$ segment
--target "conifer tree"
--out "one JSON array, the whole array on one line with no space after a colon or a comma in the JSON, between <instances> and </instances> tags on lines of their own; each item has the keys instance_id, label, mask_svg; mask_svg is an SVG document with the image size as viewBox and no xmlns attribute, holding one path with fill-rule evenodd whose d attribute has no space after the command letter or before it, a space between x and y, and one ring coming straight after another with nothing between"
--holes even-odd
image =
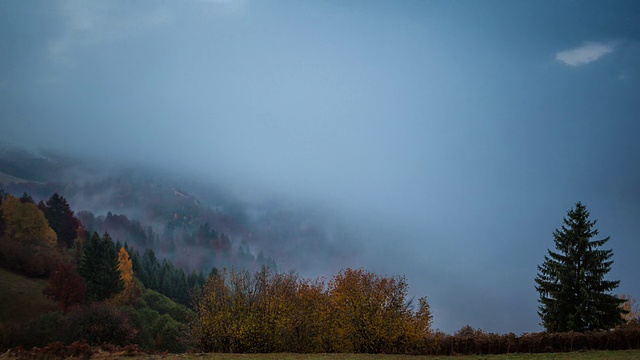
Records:
<instances>
[{"instance_id":1,"label":"conifer tree","mask_svg":"<svg viewBox=\"0 0 640 360\"><path fill-rule=\"evenodd\" d=\"M60 245L67 248L71 248L77 236L77 231L80 225L79 221L74 215L74 214L65 198L57 193L54 193L44 205L41 201L39 206L43 212L50 226L56 233Z\"/></svg>"},{"instance_id":2,"label":"conifer tree","mask_svg":"<svg viewBox=\"0 0 640 360\"><path fill-rule=\"evenodd\" d=\"M621 305L624 301L609 293L619 286L619 282L605 279L613 263L613 251L600 249L610 239L609 237L599 240L590 240L599 233L594 227L596 220L590 222L588 209L579 201L573 209L569 210L564 220L564 225L553 233L556 252L549 250L542 265L538 265L538 273L535 279L536 289L540 295L539 315L545 328L552 332L582 331L601 329L609 329L623 322Z\"/></svg>"},{"instance_id":3,"label":"conifer tree","mask_svg":"<svg viewBox=\"0 0 640 360\"><path fill-rule=\"evenodd\" d=\"M104 300L121 291L123 287L123 285L118 268L118 253L114 244L107 232L101 238L95 231L89 238L81 261L80 272L86 283L88 288L87 295L90 300L100 301Z\"/></svg>"}]
</instances>

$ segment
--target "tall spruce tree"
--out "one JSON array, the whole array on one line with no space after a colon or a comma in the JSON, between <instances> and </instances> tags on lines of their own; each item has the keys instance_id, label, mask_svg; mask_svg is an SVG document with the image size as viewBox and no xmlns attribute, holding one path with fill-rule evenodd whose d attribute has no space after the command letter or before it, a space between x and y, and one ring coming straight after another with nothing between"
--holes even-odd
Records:
<instances>
[{"instance_id":1,"label":"tall spruce tree","mask_svg":"<svg viewBox=\"0 0 640 360\"><path fill-rule=\"evenodd\" d=\"M539 315L546 330L551 332L584 331L611 328L623 323L621 305L624 301L609 292L618 287L619 282L605 279L613 263L613 251L600 249L610 239L609 237L599 240L590 240L599 233L594 227L597 220L590 221L588 209L579 201L573 209L569 210L560 231L556 229L553 234L557 252L549 250L542 265L538 265L538 273L535 279L536 289L540 295Z\"/></svg>"},{"instance_id":2,"label":"tall spruce tree","mask_svg":"<svg viewBox=\"0 0 640 360\"><path fill-rule=\"evenodd\" d=\"M77 236L77 231L80 224L79 220L74 215L73 211L65 198L57 193L54 193L44 205L42 202L38 205L47 219L50 227L55 231L60 245L66 248L71 248Z\"/></svg>"},{"instance_id":3,"label":"tall spruce tree","mask_svg":"<svg viewBox=\"0 0 640 360\"><path fill-rule=\"evenodd\" d=\"M115 245L108 234L105 232L102 238L95 231L88 239L80 265L79 271L87 285L87 295L90 300L98 301L102 301L123 290L123 285L118 268L118 253Z\"/></svg>"}]
</instances>

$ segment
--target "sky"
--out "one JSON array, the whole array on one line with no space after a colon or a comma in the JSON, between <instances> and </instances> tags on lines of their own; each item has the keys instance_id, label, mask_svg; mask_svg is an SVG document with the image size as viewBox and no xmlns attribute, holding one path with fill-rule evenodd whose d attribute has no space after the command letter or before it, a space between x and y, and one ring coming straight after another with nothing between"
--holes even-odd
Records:
<instances>
[{"instance_id":1,"label":"sky","mask_svg":"<svg viewBox=\"0 0 640 360\"><path fill-rule=\"evenodd\" d=\"M602 236L610 236L615 262L610 276L622 282L617 292L640 298L640 236L640 1L273 1L229 0L99 1L54 0L40 1L0 0L0 140L23 146L36 146L126 162L139 162L193 174L211 182L226 181L241 189L258 189L292 199L330 206L361 232L362 255L342 264L392 275L406 275L412 294L429 296L435 327L452 333L466 324L489 331L522 333L541 330L533 278L567 211L579 200L586 204Z\"/></svg>"}]
</instances>

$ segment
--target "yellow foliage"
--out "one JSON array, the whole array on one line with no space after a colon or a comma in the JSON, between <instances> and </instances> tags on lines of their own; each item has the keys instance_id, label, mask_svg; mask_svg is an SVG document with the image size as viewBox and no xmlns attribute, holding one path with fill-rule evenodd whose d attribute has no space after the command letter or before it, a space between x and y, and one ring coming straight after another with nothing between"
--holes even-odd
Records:
<instances>
[{"instance_id":1,"label":"yellow foliage","mask_svg":"<svg viewBox=\"0 0 640 360\"><path fill-rule=\"evenodd\" d=\"M636 299L630 295L626 294L620 295L620 299L625 300L625 304L624 302L621 308L627 312L626 314L623 314L623 319L627 322L634 320L640 321L640 307Z\"/></svg>"},{"instance_id":2,"label":"yellow foliage","mask_svg":"<svg viewBox=\"0 0 640 360\"><path fill-rule=\"evenodd\" d=\"M118 256L118 269L120 273L120 277L122 280L126 290L132 286L133 276L133 267L132 262L129 255L123 246L119 251Z\"/></svg>"},{"instance_id":3,"label":"yellow foliage","mask_svg":"<svg viewBox=\"0 0 640 360\"><path fill-rule=\"evenodd\" d=\"M329 293L333 306L335 332L338 336L338 351L349 352L363 352L372 353L391 352L400 347L412 337L422 334L426 335L429 330L429 320L417 323L407 301L408 285L404 277L383 277L362 269L346 269L334 277L329 285ZM417 331L417 324L423 326L423 331Z\"/></svg>"},{"instance_id":4,"label":"yellow foliage","mask_svg":"<svg viewBox=\"0 0 640 360\"><path fill-rule=\"evenodd\" d=\"M8 195L6 200L2 201L2 208L6 223L7 228L6 232L9 237L23 244L27 245L47 246L55 249L57 242L57 237L54 231L50 227L42 211L34 204L27 202L23 203L18 198Z\"/></svg>"},{"instance_id":5,"label":"yellow foliage","mask_svg":"<svg viewBox=\"0 0 640 360\"><path fill-rule=\"evenodd\" d=\"M118 305L135 305L139 299L142 293L141 289L136 284L133 280L133 267L132 262L128 253L123 246L118 253L118 269L120 273L120 277L124 285L124 290L116 294L110 299L108 301L113 304Z\"/></svg>"},{"instance_id":6,"label":"yellow foliage","mask_svg":"<svg viewBox=\"0 0 640 360\"><path fill-rule=\"evenodd\" d=\"M192 334L203 350L221 352L334 352L338 351L363 352L398 352L430 335L431 317L426 298L420 298L420 307L415 314L406 299L407 283L403 277L387 278L361 270L348 269L335 276L327 286L322 278L314 281L301 278L293 274L277 274L265 267L252 276L246 271L223 271L208 278L197 306L197 317L192 325Z\"/></svg>"}]
</instances>

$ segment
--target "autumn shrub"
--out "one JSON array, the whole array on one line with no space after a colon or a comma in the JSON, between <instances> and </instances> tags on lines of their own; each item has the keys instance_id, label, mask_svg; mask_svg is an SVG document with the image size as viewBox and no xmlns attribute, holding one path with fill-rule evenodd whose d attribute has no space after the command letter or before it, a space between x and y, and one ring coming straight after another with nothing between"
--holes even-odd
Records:
<instances>
[{"instance_id":1,"label":"autumn shrub","mask_svg":"<svg viewBox=\"0 0 640 360\"><path fill-rule=\"evenodd\" d=\"M253 275L246 271L224 270L209 277L196 305L196 316L191 327L191 336L196 347L204 351L229 352L358 352L381 353L406 353L415 351L416 344L430 335L431 315L426 298L421 298L416 312L407 299L407 283L403 277L384 277L362 270L348 269L339 273L327 285L320 279L314 281L300 278L294 274L279 274L264 268Z\"/></svg>"},{"instance_id":2,"label":"autumn shrub","mask_svg":"<svg viewBox=\"0 0 640 360\"><path fill-rule=\"evenodd\" d=\"M6 236L0 239L0 266L31 277L46 277L57 265L61 257L59 253L50 249L50 248L32 244L23 243L13 238Z\"/></svg>"},{"instance_id":3,"label":"autumn shrub","mask_svg":"<svg viewBox=\"0 0 640 360\"><path fill-rule=\"evenodd\" d=\"M64 341L69 342L80 340L84 340L91 345L98 345L104 343L110 343L118 345L125 345L131 343L138 331L132 326L129 316L124 311L113 305L105 303L93 303L91 304L74 310L69 313L63 327Z\"/></svg>"},{"instance_id":4,"label":"autumn shrub","mask_svg":"<svg viewBox=\"0 0 640 360\"><path fill-rule=\"evenodd\" d=\"M29 276L45 277L52 271L60 260L60 255L57 248L57 238L55 232L50 228L42 211L34 203L24 202L10 195L1 204L6 229L4 234L0 239L0 265Z\"/></svg>"},{"instance_id":5,"label":"autumn shrub","mask_svg":"<svg viewBox=\"0 0 640 360\"><path fill-rule=\"evenodd\" d=\"M89 359L94 353L93 348L84 342L77 342L67 345L61 342L54 342L41 347L34 347L29 350L25 350L22 346L17 347L10 350L12 359L13 358L35 360L45 360L66 359L70 358L79 359Z\"/></svg>"},{"instance_id":6,"label":"autumn shrub","mask_svg":"<svg viewBox=\"0 0 640 360\"><path fill-rule=\"evenodd\" d=\"M183 305L175 303L165 296L155 291L148 289L144 289L142 292L142 299L146 305L162 314L167 314L180 323L188 323L193 317L195 315L192 310Z\"/></svg>"},{"instance_id":7,"label":"autumn shrub","mask_svg":"<svg viewBox=\"0 0 640 360\"><path fill-rule=\"evenodd\" d=\"M8 347L14 347L20 345L28 349L35 347L42 347L49 343L61 340L60 328L64 322L64 314L57 312L49 312L36 319L21 323L17 323L7 326L8 338Z\"/></svg>"},{"instance_id":8,"label":"autumn shrub","mask_svg":"<svg viewBox=\"0 0 640 360\"><path fill-rule=\"evenodd\" d=\"M60 263L50 276L49 281L43 292L45 296L58 303L61 310L65 312L69 311L73 306L78 306L84 302L87 288L85 283L73 264Z\"/></svg>"},{"instance_id":9,"label":"autumn shrub","mask_svg":"<svg viewBox=\"0 0 640 360\"><path fill-rule=\"evenodd\" d=\"M75 358L84 359L89 359L94 353L91 347L85 342L77 342L67 345L61 342L55 342L46 345L41 348L35 348L28 352L26 357L32 359L44 359L42 360Z\"/></svg>"},{"instance_id":10,"label":"autumn shrub","mask_svg":"<svg viewBox=\"0 0 640 360\"><path fill-rule=\"evenodd\" d=\"M132 326L138 331L132 342L139 345L143 349L159 351L168 351L174 353L183 352L187 350L187 325L179 322L166 314L163 315L147 306L136 308L128 308L127 311L130 317Z\"/></svg>"},{"instance_id":11,"label":"autumn shrub","mask_svg":"<svg viewBox=\"0 0 640 360\"><path fill-rule=\"evenodd\" d=\"M593 331L581 333L577 332L551 333L544 332L538 333L528 333L517 336L513 334L494 334L475 331L475 334L459 333L453 335L440 334L430 343L431 347L423 354L438 355L477 354L500 354L517 352L524 353L541 353L598 350L624 350L640 348L640 327L624 325L608 331Z\"/></svg>"},{"instance_id":12,"label":"autumn shrub","mask_svg":"<svg viewBox=\"0 0 640 360\"><path fill-rule=\"evenodd\" d=\"M186 351L187 347L187 343L184 338L186 330L186 325L177 322L169 316L165 314L158 317L155 320L151 325L151 331L153 338L153 345L152 349L162 351L167 351L173 353L180 353Z\"/></svg>"}]
</instances>

